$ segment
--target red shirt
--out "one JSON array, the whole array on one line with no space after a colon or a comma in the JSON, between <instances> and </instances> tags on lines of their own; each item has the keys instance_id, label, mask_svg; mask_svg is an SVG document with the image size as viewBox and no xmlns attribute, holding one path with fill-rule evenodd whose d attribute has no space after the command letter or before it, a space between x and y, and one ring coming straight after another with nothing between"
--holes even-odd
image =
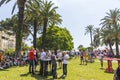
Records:
<instances>
[{"instance_id":1,"label":"red shirt","mask_svg":"<svg viewBox=\"0 0 120 80\"><path fill-rule=\"evenodd\" d=\"M34 54L34 50L30 50L29 55L29 60L34 60L35 59Z\"/></svg>"}]
</instances>

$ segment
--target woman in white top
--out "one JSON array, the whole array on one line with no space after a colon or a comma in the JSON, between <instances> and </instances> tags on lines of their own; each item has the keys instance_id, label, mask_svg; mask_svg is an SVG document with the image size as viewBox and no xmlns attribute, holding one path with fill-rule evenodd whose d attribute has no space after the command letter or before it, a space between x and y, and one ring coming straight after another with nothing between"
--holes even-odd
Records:
<instances>
[{"instance_id":1,"label":"woman in white top","mask_svg":"<svg viewBox=\"0 0 120 80\"><path fill-rule=\"evenodd\" d=\"M58 63L61 70L62 63L62 60L63 56L61 51L60 51L57 53Z\"/></svg>"},{"instance_id":2,"label":"woman in white top","mask_svg":"<svg viewBox=\"0 0 120 80\"><path fill-rule=\"evenodd\" d=\"M67 53L67 52L64 51L63 54L64 54L63 61L63 76L64 78L67 74L67 66L69 57Z\"/></svg>"}]
</instances>

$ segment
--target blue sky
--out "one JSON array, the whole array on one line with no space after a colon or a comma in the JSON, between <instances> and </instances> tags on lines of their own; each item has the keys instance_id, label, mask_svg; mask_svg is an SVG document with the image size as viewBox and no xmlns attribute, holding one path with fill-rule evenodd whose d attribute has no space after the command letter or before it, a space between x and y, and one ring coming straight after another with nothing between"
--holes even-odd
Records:
<instances>
[{"instance_id":1,"label":"blue sky","mask_svg":"<svg viewBox=\"0 0 120 80\"><path fill-rule=\"evenodd\" d=\"M102 19L106 14L107 11L108 13L110 9L120 8L120 0L53 0L59 8L58 7L57 11L62 17L63 21L61 25L59 26L64 27L66 27L70 32L73 37L74 40L73 40L75 48L76 48L80 45L85 45L83 46L88 47L90 43L90 38L88 33L88 35L84 35L85 31L85 27L89 25L94 25L94 27L100 27L100 19ZM12 0L10 3L3 5L0 7L0 20L13 16L11 14L12 8L14 4L15 0ZM26 43L30 45L30 42L28 42ZM15 10L15 14L17 11L18 10Z\"/></svg>"}]
</instances>

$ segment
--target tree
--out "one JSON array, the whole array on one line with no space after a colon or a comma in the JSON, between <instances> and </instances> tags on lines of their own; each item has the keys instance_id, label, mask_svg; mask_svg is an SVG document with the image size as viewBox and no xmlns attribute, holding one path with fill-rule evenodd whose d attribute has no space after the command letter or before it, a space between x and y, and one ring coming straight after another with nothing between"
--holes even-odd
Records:
<instances>
[{"instance_id":1,"label":"tree","mask_svg":"<svg viewBox=\"0 0 120 80\"><path fill-rule=\"evenodd\" d=\"M13 15L11 18L7 18L4 20L0 21L0 25L2 28L2 30L6 30L10 31L9 30L13 32L11 34L9 33L7 34L14 35L16 35L17 32L16 29L18 27L17 20L17 15ZM28 28L25 24L23 24L24 28L23 26L22 34L25 39L29 34L28 29Z\"/></svg>"},{"instance_id":2,"label":"tree","mask_svg":"<svg viewBox=\"0 0 120 80\"><path fill-rule=\"evenodd\" d=\"M120 10L118 9L113 9L115 10L110 10L108 14L108 11L106 14L108 15L104 17L101 21L103 21L101 24L104 26L109 26L113 27L113 29L114 33L113 31L114 36L115 37L113 37L115 41L116 51L117 56L119 56L119 45L118 47L119 42L120 38L119 40L120 34L119 36L120 30L119 24L120 18Z\"/></svg>"},{"instance_id":3,"label":"tree","mask_svg":"<svg viewBox=\"0 0 120 80\"><path fill-rule=\"evenodd\" d=\"M14 49L10 48L7 48L7 50L6 48L4 53L7 55L14 55Z\"/></svg>"},{"instance_id":4,"label":"tree","mask_svg":"<svg viewBox=\"0 0 120 80\"><path fill-rule=\"evenodd\" d=\"M49 1L45 0L46 1L42 1L41 6L41 15L43 23L43 29L42 42L42 48L46 47L45 46L46 38L46 30L48 26L48 25L51 21L52 24L56 24L56 22L59 23L61 22L60 16L56 13L56 9L59 7L53 5L55 4L51 2L53 1ZM57 17L56 18L56 16L57 16Z\"/></svg>"},{"instance_id":5,"label":"tree","mask_svg":"<svg viewBox=\"0 0 120 80\"><path fill-rule=\"evenodd\" d=\"M31 47L30 47L25 44L22 48L23 51L29 50Z\"/></svg>"},{"instance_id":6,"label":"tree","mask_svg":"<svg viewBox=\"0 0 120 80\"><path fill-rule=\"evenodd\" d=\"M39 0L35 0L37 1L31 0L26 4L26 9L25 13L26 17L25 16L26 24L29 28L29 31L33 37L33 46L36 50L36 40L37 34L41 29L42 31L42 21L40 16L41 16L40 12L41 8L40 4L42 3L38 1L41 1Z\"/></svg>"},{"instance_id":7,"label":"tree","mask_svg":"<svg viewBox=\"0 0 120 80\"><path fill-rule=\"evenodd\" d=\"M82 47L83 47L83 45L79 45L78 48L78 49Z\"/></svg>"},{"instance_id":8,"label":"tree","mask_svg":"<svg viewBox=\"0 0 120 80\"><path fill-rule=\"evenodd\" d=\"M93 32L94 28L93 30L93 25L87 25L89 26L85 27L86 33L85 31L85 35L89 33L90 33L91 43L92 46L92 38Z\"/></svg>"},{"instance_id":9,"label":"tree","mask_svg":"<svg viewBox=\"0 0 120 80\"><path fill-rule=\"evenodd\" d=\"M106 46L109 45L110 49L110 50L114 56L114 53L112 47L114 44L113 38L112 35L113 37L113 32L111 28L112 27L105 27L107 28L102 28L101 31L101 37L100 38L102 42L102 46L103 44L103 42Z\"/></svg>"},{"instance_id":10,"label":"tree","mask_svg":"<svg viewBox=\"0 0 120 80\"><path fill-rule=\"evenodd\" d=\"M61 28L57 26L53 26L52 29L50 26L47 30L46 35L46 43L45 41L46 45L45 43L45 48L51 50L51 49L58 50L58 49L63 50L71 50L73 47L73 42L72 41L73 39L69 32L66 28ZM42 37L42 36L38 38L37 41L37 46L38 48L42 48L39 44L41 43L42 39L41 40Z\"/></svg>"},{"instance_id":11,"label":"tree","mask_svg":"<svg viewBox=\"0 0 120 80\"><path fill-rule=\"evenodd\" d=\"M6 18L5 20L0 21L0 26L1 26L3 30L9 30L13 31L13 34L16 34L16 29L18 25L17 24L17 17L18 16L14 15L10 18Z\"/></svg>"},{"instance_id":12,"label":"tree","mask_svg":"<svg viewBox=\"0 0 120 80\"><path fill-rule=\"evenodd\" d=\"M17 0L17 1L14 6L13 9L14 10L16 3L18 6L18 28L16 28L17 33L16 34L16 46L15 50L18 57L18 53L21 49L22 38L22 34L23 25L24 13L24 9L26 0ZM1 0L0 5L0 6L4 3L6 2L7 3L12 0ZM13 11L12 12L13 14Z\"/></svg>"},{"instance_id":13,"label":"tree","mask_svg":"<svg viewBox=\"0 0 120 80\"><path fill-rule=\"evenodd\" d=\"M101 32L100 34L100 28L95 28L93 32L94 33L93 44L94 47L98 47L100 44L100 36Z\"/></svg>"}]
</instances>

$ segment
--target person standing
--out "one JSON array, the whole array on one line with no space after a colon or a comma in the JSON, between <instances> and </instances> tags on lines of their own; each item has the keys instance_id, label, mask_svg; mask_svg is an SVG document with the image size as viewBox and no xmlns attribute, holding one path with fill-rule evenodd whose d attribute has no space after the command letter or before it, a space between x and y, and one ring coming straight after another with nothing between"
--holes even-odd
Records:
<instances>
[{"instance_id":1,"label":"person standing","mask_svg":"<svg viewBox=\"0 0 120 80\"><path fill-rule=\"evenodd\" d=\"M52 68L52 72L53 78L57 79L57 70L56 72L57 68L57 62L56 64L57 59L55 54L53 50L52 52L51 58Z\"/></svg>"},{"instance_id":2,"label":"person standing","mask_svg":"<svg viewBox=\"0 0 120 80\"><path fill-rule=\"evenodd\" d=\"M34 50L34 52L35 60L34 58L35 64L35 71L37 71L36 68L37 70L38 60L38 50Z\"/></svg>"},{"instance_id":3,"label":"person standing","mask_svg":"<svg viewBox=\"0 0 120 80\"><path fill-rule=\"evenodd\" d=\"M29 71L31 74L31 71L33 75L34 73L34 58L35 60L34 53L34 49L32 47L30 51L29 52L29 56L28 54L29 58Z\"/></svg>"},{"instance_id":4,"label":"person standing","mask_svg":"<svg viewBox=\"0 0 120 80\"><path fill-rule=\"evenodd\" d=\"M63 56L61 51L58 51L57 55L59 67L61 70L62 64L62 60Z\"/></svg>"},{"instance_id":5,"label":"person standing","mask_svg":"<svg viewBox=\"0 0 120 80\"><path fill-rule=\"evenodd\" d=\"M64 57L63 55L63 77L67 76L67 67L69 56L65 50L63 53Z\"/></svg>"},{"instance_id":6,"label":"person standing","mask_svg":"<svg viewBox=\"0 0 120 80\"><path fill-rule=\"evenodd\" d=\"M101 68L103 68L103 60L104 56L102 52L100 51L98 54L99 59L101 64Z\"/></svg>"},{"instance_id":7,"label":"person standing","mask_svg":"<svg viewBox=\"0 0 120 80\"><path fill-rule=\"evenodd\" d=\"M42 51L40 55L40 75L43 75L44 73L44 60L46 56L46 53L43 48Z\"/></svg>"},{"instance_id":8,"label":"person standing","mask_svg":"<svg viewBox=\"0 0 120 80\"><path fill-rule=\"evenodd\" d=\"M85 66L86 64L87 66L88 60L89 55L88 54L85 50L84 53L83 57L84 55L84 61L86 62Z\"/></svg>"},{"instance_id":9,"label":"person standing","mask_svg":"<svg viewBox=\"0 0 120 80\"><path fill-rule=\"evenodd\" d=\"M84 56L83 58L84 51L82 49L80 52L80 65L84 64Z\"/></svg>"}]
</instances>

